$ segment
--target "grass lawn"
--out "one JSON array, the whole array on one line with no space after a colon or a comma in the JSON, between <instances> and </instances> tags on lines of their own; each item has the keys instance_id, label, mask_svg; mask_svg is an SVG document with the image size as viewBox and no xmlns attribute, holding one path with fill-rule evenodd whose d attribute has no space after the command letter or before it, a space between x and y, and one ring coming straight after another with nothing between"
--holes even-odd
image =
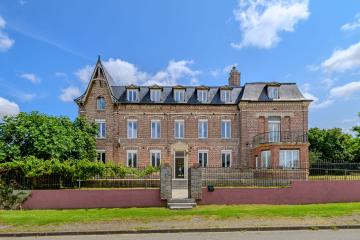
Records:
<instances>
[{"instance_id":1,"label":"grass lawn","mask_svg":"<svg viewBox=\"0 0 360 240\"><path fill-rule=\"evenodd\" d=\"M282 217L292 217L296 218L309 217L334 217L351 215L356 214L360 214L360 203L336 203L334 204L293 205L215 205L199 206L191 210L171 210L164 208L137 208L115 209L90 209L68 210L42 210L0 211L0 224L19 226L35 226L51 224L80 223L85 223L102 221L125 220L133 220L150 221L159 220L163 221L189 217L205 217L221 219L236 218L240 218L263 217L267 218Z\"/></svg>"}]
</instances>

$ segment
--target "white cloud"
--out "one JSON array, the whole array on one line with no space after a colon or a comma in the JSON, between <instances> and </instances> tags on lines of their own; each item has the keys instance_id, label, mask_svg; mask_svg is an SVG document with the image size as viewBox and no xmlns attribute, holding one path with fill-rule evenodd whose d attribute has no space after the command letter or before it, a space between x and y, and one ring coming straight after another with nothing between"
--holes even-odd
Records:
<instances>
[{"instance_id":1,"label":"white cloud","mask_svg":"<svg viewBox=\"0 0 360 240\"><path fill-rule=\"evenodd\" d=\"M17 98L18 98L22 101L29 102L33 100L33 99L37 97L38 96L34 93L23 93L17 96Z\"/></svg>"},{"instance_id":2,"label":"white cloud","mask_svg":"<svg viewBox=\"0 0 360 240\"><path fill-rule=\"evenodd\" d=\"M9 35L2 30L6 27L6 22L0 15L0 52L2 52L6 51L12 47L15 41L8 36Z\"/></svg>"},{"instance_id":3,"label":"white cloud","mask_svg":"<svg viewBox=\"0 0 360 240\"><path fill-rule=\"evenodd\" d=\"M33 73L24 73L20 75L20 77L25 79L28 80L34 84L37 84L41 82L40 78Z\"/></svg>"},{"instance_id":4,"label":"white cloud","mask_svg":"<svg viewBox=\"0 0 360 240\"><path fill-rule=\"evenodd\" d=\"M210 70L210 75L214 77L217 77L221 72L221 70L219 69L212 69L214 70Z\"/></svg>"},{"instance_id":5,"label":"white cloud","mask_svg":"<svg viewBox=\"0 0 360 240\"><path fill-rule=\"evenodd\" d=\"M360 81L354 81L356 82L351 82L342 86L335 87L330 90L330 97L334 98L338 98L349 99L356 93L360 93Z\"/></svg>"},{"instance_id":6,"label":"white cloud","mask_svg":"<svg viewBox=\"0 0 360 240\"><path fill-rule=\"evenodd\" d=\"M8 116L17 115L20 111L19 105L14 102L12 102L4 98L0 97L0 118L1 120L4 116Z\"/></svg>"},{"instance_id":7,"label":"white cloud","mask_svg":"<svg viewBox=\"0 0 360 240\"><path fill-rule=\"evenodd\" d=\"M322 80L321 83L324 84L327 89L331 88L334 84L334 82L337 80L335 79L330 78L326 78Z\"/></svg>"},{"instance_id":8,"label":"white cloud","mask_svg":"<svg viewBox=\"0 0 360 240\"><path fill-rule=\"evenodd\" d=\"M293 32L296 24L300 21L308 18L310 14L308 7L308 0L240 0L238 8L234 10L235 20L239 22L242 35L241 43L231 43L231 46L235 48L241 48L251 46L268 49L274 46L281 41L281 37L278 35L282 32Z\"/></svg>"},{"instance_id":9,"label":"white cloud","mask_svg":"<svg viewBox=\"0 0 360 240\"><path fill-rule=\"evenodd\" d=\"M321 63L321 67L323 68L325 72L343 72L351 70L353 70L360 67L360 42L357 43L352 45L345 49L343 49L335 50L330 57Z\"/></svg>"},{"instance_id":10,"label":"white cloud","mask_svg":"<svg viewBox=\"0 0 360 240\"><path fill-rule=\"evenodd\" d=\"M59 97L61 101L66 102L71 102L76 98L80 96L82 94L79 88L72 86L68 86L70 87L61 90L62 92L60 96Z\"/></svg>"},{"instance_id":11,"label":"white cloud","mask_svg":"<svg viewBox=\"0 0 360 240\"><path fill-rule=\"evenodd\" d=\"M178 61L172 60L170 61L165 69L159 71L154 74L149 73L141 71L139 69L136 65L120 59L111 58L103 63L105 67L112 77L116 84L121 85L137 84L138 85L151 85L155 84L162 85L176 85L180 79L189 79L190 83L198 82L196 76L198 76L201 72L197 70L193 70L191 67L194 61L182 60ZM88 65L83 68L78 70L76 74L82 82L86 83L90 80L91 76L94 66Z\"/></svg>"},{"instance_id":12,"label":"white cloud","mask_svg":"<svg viewBox=\"0 0 360 240\"><path fill-rule=\"evenodd\" d=\"M341 28L342 31L352 31L360 27L360 15L359 13L355 15L355 17L354 21L353 21L349 23L344 24Z\"/></svg>"}]
</instances>

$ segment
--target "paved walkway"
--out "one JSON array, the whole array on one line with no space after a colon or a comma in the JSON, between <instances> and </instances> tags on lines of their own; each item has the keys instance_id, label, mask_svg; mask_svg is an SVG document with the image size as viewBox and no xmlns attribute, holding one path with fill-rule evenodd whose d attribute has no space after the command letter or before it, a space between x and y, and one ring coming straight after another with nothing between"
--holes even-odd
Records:
<instances>
[{"instance_id":1,"label":"paved walkway","mask_svg":"<svg viewBox=\"0 0 360 240\"><path fill-rule=\"evenodd\" d=\"M19 238L22 240L58 240L62 239L67 240L97 240L101 239L114 240L118 239L125 240L150 240L154 239L159 240L200 240L239 240L243 239L250 240L303 240L307 239L326 240L360 240L360 230L318 230L316 231L282 231L260 232L236 232L214 233L184 233L162 234L136 234L114 235L100 235L77 236L35 237L29 237ZM6 239L13 240L16 238L0 238L0 240Z\"/></svg>"}]
</instances>

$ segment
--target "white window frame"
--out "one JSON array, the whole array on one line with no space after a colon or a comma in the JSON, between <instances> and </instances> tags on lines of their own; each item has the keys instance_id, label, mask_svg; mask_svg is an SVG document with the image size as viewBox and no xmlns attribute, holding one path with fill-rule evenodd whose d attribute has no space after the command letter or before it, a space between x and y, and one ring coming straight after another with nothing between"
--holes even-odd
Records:
<instances>
[{"instance_id":1,"label":"white window frame","mask_svg":"<svg viewBox=\"0 0 360 240\"><path fill-rule=\"evenodd\" d=\"M268 92L268 97L271 99L279 99L279 87L277 86L268 86L267 90Z\"/></svg>"},{"instance_id":2,"label":"white window frame","mask_svg":"<svg viewBox=\"0 0 360 240\"><path fill-rule=\"evenodd\" d=\"M150 97L151 101L155 102L159 102L161 99L161 90L159 89L150 89Z\"/></svg>"},{"instance_id":3,"label":"white window frame","mask_svg":"<svg viewBox=\"0 0 360 240\"><path fill-rule=\"evenodd\" d=\"M135 139L137 138L138 126L138 120L136 119L128 119L127 122L127 138L130 139ZM135 124L135 129L134 131L134 127L130 128L130 123Z\"/></svg>"},{"instance_id":4,"label":"white window frame","mask_svg":"<svg viewBox=\"0 0 360 240\"><path fill-rule=\"evenodd\" d=\"M97 110L102 111L104 111L106 107L106 105L105 98L100 96L97 98L96 105L97 103Z\"/></svg>"},{"instance_id":5,"label":"white window frame","mask_svg":"<svg viewBox=\"0 0 360 240\"><path fill-rule=\"evenodd\" d=\"M136 168L138 164L139 160L138 157L138 151L136 150L127 150L126 163L127 166L130 167ZM136 155L135 164L134 163L134 154ZM129 162L129 156L131 156L131 162Z\"/></svg>"},{"instance_id":6,"label":"white window frame","mask_svg":"<svg viewBox=\"0 0 360 240\"><path fill-rule=\"evenodd\" d=\"M260 168L264 168L267 169L267 168L271 168L271 161L272 157L271 152L270 150L263 150L262 152L261 150L260 163Z\"/></svg>"},{"instance_id":7,"label":"white window frame","mask_svg":"<svg viewBox=\"0 0 360 240\"><path fill-rule=\"evenodd\" d=\"M226 167L231 167L232 163L232 151L230 150L222 150L221 152L220 159L221 167L228 168ZM230 160L228 165L227 166L227 161L225 161L225 166L223 166L222 158L223 154L227 154L225 155L229 154L230 156Z\"/></svg>"},{"instance_id":8,"label":"white window frame","mask_svg":"<svg viewBox=\"0 0 360 240\"><path fill-rule=\"evenodd\" d=\"M198 163L201 165L199 166L204 168L207 167L209 161L209 157L208 150L198 150ZM204 160L204 154L206 154L206 165L204 161L201 162L203 163L200 163L200 157L201 153L203 155L203 159L202 160Z\"/></svg>"},{"instance_id":9,"label":"white window frame","mask_svg":"<svg viewBox=\"0 0 360 240\"><path fill-rule=\"evenodd\" d=\"M137 101L138 97L138 90L136 89L128 89L127 92L127 100L131 102L133 102ZM135 95L135 99L134 97Z\"/></svg>"},{"instance_id":10,"label":"white window frame","mask_svg":"<svg viewBox=\"0 0 360 240\"><path fill-rule=\"evenodd\" d=\"M285 169L294 169L299 168L300 164L300 153L299 149L280 149L279 156L279 166ZM297 156L297 159L293 157ZM290 157L290 159L287 158ZM288 153L290 154L285 154Z\"/></svg>"},{"instance_id":11,"label":"white window frame","mask_svg":"<svg viewBox=\"0 0 360 240\"><path fill-rule=\"evenodd\" d=\"M208 119L199 119L198 122L198 138L201 139L207 139L208 137Z\"/></svg>"},{"instance_id":12,"label":"white window frame","mask_svg":"<svg viewBox=\"0 0 360 240\"><path fill-rule=\"evenodd\" d=\"M98 133L96 134L96 138L99 139L105 139L106 137L106 120L104 119L96 119L95 122L98 126Z\"/></svg>"},{"instance_id":13,"label":"white window frame","mask_svg":"<svg viewBox=\"0 0 360 240\"><path fill-rule=\"evenodd\" d=\"M231 90L221 90L221 100L226 103L232 102L231 101Z\"/></svg>"},{"instance_id":14,"label":"white window frame","mask_svg":"<svg viewBox=\"0 0 360 240\"><path fill-rule=\"evenodd\" d=\"M221 138L224 139L231 139L231 120L229 119L222 119L221 122ZM227 135L227 130L229 134L229 136L227 136ZM227 124L229 125L227 128ZM224 130L223 128L224 125Z\"/></svg>"},{"instance_id":15,"label":"white window frame","mask_svg":"<svg viewBox=\"0 0 360 240\"><path fill-rule=\"evenodd\" d=\"M174 92L174 100L177 102L184 102L185 100L185 90L181 89L175 89Z\"/></svg>"},{"instance_id":16,"label":"white window frame","mask_svg":"<svg viewBox=\"0 0 360 240\"><path fill-rule=\"evenodd\" d=\"M203 102L207 102L208 100L208 90L197 90L197 93L198 101Z\"/></svg>"},{"instance_id":17,"label":"white window frame","mask_svg":"<svg viewBox=\"0 0 360 240\"><path fill-rule=\"evenodd\" d=\"M184 120L180 119L182 120L175 120L174 133L174 138L177 139L184 139L185 133L185 125ZM181 135L181 127L179 127L179 129L177 129L177 125L178 123L182 125L182 128L183 130Z\"/></svg>"},{"instance_id":18,"label":"white window frame","mask_svg":"<svg viewBox=\"0 0 360 240\"><path fill-rule=\"evenodd\" d=\"M96 152L97 153L96 160L97 162L101 162L105 163L106 161L106 151L102 149L97 149ZM103 154L102 156L103 152L105 155L105 159L103 159ZM100 159L98 159L99 153L100 155Z\"/></svg>"},{"instance_id":19,"label":"white window frame","mask_svg":"<svg viewBox=\"0 0 360 240\"><path fill-rule=\"evenodd\" d=\"M160 167L161 163L161 150L150 150L150 165L154 167ZM152 158L154 153L156 157L157 153L158 154L160 158L159 157L159 161L158 165L155 161L155 166L153 165Z\"/></svg>"},{"instance_id":20,"label":"white window frame","mask_svg":"<svg viewBox=\"0 0 360 240\"><path fill-rule=\"evenodd\" d=\"M269 143L270 142L280 142L281 136L280 138L281 130L281 117L275 116L270 116L268 120ZM278 129L275 128L279 127L278 128Z\"/></svg>"},{"instance_id":21,"label":"white window frame","mask_svg":"<svg viewBox=\"0 0 360 240\"><path fill-rule=\"evenodd\" d=\"M161 138L161 120L151 120L151 139L157 139ZM156 124L154 125L155 127L155 132L153 129L153 124Z\"/></svg>"}]
</instances>

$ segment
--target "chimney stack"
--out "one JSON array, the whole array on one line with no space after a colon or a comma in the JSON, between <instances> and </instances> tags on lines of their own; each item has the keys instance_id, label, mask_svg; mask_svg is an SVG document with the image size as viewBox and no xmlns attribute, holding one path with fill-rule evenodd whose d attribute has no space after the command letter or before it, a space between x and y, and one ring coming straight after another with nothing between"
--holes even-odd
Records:
<instances>
[{"instance_id":1,"label":"chimney stack","mask_svg":"<svg viewBox=\"0 0 360 240\"><path fill-rule=\"evenodd\" d=\"M236 87L240 87L240 73L236 68L236 66L233 66L230 72L228 82L229 82L229 86Z\"/></svg>"}]
</instances>

